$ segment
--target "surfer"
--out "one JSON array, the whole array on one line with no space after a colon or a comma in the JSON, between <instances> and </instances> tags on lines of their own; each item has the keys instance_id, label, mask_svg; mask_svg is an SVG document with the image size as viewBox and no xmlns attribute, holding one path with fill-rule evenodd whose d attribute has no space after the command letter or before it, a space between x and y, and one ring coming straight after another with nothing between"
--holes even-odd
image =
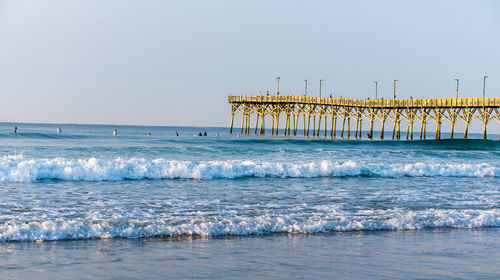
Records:
<instances>
[{"instance_id":1,"label":"surfer","mask_svg":"<svg viewBox=\"0 0 500 280\"><path fill-rule=\"evenodd\" d=\"M17 133L17 129L18 129L16 125L13 130L14 133Z\"/></svg>"},{"instance_id":2,"label":"surfer","mask_svg":"<svg viewBox=\"0 0 500 280\"><path fill-rule=\"evenodd\" d=\"M113 132L113 136L117 136L118 133L116 128Z\"/></svg>"}]
</instances>

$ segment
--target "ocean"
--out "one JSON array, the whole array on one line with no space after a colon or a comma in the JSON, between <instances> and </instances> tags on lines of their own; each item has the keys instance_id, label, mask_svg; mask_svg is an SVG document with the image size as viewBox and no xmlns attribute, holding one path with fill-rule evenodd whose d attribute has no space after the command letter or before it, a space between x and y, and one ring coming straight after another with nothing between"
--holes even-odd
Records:
<instances>
[{"instance_id":1,"label":"ocean","mask_svg":"<svg viewBox=\"0 0 500 280\"><path fill-rule=\"evenodd\" d=\"M183 278L277 279L358 278L494 279L500 277L500 145L497 135L482 141L482 134L472 134L470 139L394 141L241 136L229 135L227 128L30 124L0 123L0 279L150 279ZM19 133L11 133L16 124ZM207 131L207 136L196 136Z\"/></svg>"}]
</instances>

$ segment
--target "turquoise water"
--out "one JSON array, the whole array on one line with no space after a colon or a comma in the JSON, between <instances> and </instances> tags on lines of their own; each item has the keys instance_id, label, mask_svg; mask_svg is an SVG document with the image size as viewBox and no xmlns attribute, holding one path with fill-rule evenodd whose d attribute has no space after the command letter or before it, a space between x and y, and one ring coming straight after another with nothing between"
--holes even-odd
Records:
<instances>
[{"instance_id":1,"label":"turquoise water","mask_svg":"<svg viewBox=\"0 0 500 280\"><path fill-rule=\"evenodd\" d=\"M99 125L61 125L62 133L56 134L56 124L21 124L16 135L12 133L13 124L2 123L0 128L0 244L5 253L12 246L30 251L44 249L39 243L28 246L18 244L50 241L80 242L101 239L131 244L128 240L147 238L180 238L177 244L185 244L185 238L199 238L213 242L220 239L251 236L257 247L264 245L268 237L283 234L300 237L304 234L322 234L319 243L349 237L342 233L377 233L398 232L467 230L480 231L488 229L488 236L499 237L500 215L500 141L472 139L464 140L388 141L304 139L229 136L227 128L113 126ZM194 136L205 130L209 136L203 137ZM112 136L113 129L118 129L118 136ZM298 238L303 242L308 242L306 238Z\"/></svg>"}]
</instances>

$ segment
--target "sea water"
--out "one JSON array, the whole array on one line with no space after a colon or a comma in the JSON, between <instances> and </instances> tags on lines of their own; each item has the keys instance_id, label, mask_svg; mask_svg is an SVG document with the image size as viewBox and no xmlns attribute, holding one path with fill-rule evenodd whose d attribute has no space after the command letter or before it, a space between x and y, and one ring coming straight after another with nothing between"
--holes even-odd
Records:
<instances>
[{"instance_id":1,"label":"sea water","mask_svg":"<svg viewBox=\"0 0 500 280\"><path fill-rule=\"evenodd\" d=\"M167 127L91 125L20 124L15 135L11 129L17 124L1 123L0 128L0 254L0 277L29 278L35 273L51 278L66 278L76 271L77 278L116 277L121 278L162 277L163 270L172 277L219 278L253 278L326 277L333 275L348 277L412 277L421 272L425 278L460 277L495 278L500 272L496 264L500 263L500 141L482 140L479 135L471 135L478 139L391 141L271 137L229 136L227 128ZM383 265L391 261L406 268ZM125 274L123 268L139 266ZM432 255L434 267L425 262ZM66 263L70 258L80 261ZM444 251L432 251L441 246ZM199 253L206 257L200 262ZM207 131L207 136L196 136ZM103 247L107 257L102 258Z\"/></svg>"}]
</instances>

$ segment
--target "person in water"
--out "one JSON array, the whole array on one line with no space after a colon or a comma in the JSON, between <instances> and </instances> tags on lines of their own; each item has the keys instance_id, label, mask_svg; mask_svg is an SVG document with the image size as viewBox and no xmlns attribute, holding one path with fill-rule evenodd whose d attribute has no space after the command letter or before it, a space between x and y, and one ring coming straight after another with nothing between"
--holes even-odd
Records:
<instances>
[{"instance_id":1,"label":"person in water","mask_svg":"<svg viewBox=\"0 0 500 280\"><path fill-rule=\"evenodd\" d=\"M203 136L207 136L207 132L205 131Z\"/></svg>"},{"instance_id":2,"label":"person in water","mask_svg":"<svg viewBox=\"0 0 500 280\"><path fill-rule=\"evenodd\" d=\"M113 136L117 136L118 133L116 128L113 132Z\"/></svg>"},{"instance_id":3,"label":"person in water","mask_svg":"<svg viewBox=\"0 0 500 280\"><path fill-rule=\"evenodd\" d=\"M200 132L199 131L198 136L202 136L202 133Z\"/></svg>"},{"instance_id":4,"label":"person in water","mask_svg":"<svg viewBox=\"0 0 500 280\"><path fill-rule=\"evenodd\" d=\"M151 135L150 131L147 135L147 136L151 136Z\"/></svg>"},{"instance_id":5,"label":"person in water","mask_svg":"<svg viewBox=\"0 0 500 280\"><path fill-rule=\"evenodd\" d=\"M176 136L179 136L178 132L176 130Z\"/></svg>"},{"instance_id":6,"label":"person in water","mask_svg":"<svg viewBox=\"0 0 500 280\"><path fill-rule=\"evenodd\" d=\"M56 132L57 130L57 134L60 134L62 131L63 130L59 127L58 126Z\"/></svg>"},{"instance_id":7,"label":"person in water","mask_svg":"<svg viewBox=\"0 0 500 280\"><path fill-rule=\"evenodd\" d=\"M17 129L18 129L16 125L13 130L14 133L17 133Z\"/></svg>"}]
</instances>

